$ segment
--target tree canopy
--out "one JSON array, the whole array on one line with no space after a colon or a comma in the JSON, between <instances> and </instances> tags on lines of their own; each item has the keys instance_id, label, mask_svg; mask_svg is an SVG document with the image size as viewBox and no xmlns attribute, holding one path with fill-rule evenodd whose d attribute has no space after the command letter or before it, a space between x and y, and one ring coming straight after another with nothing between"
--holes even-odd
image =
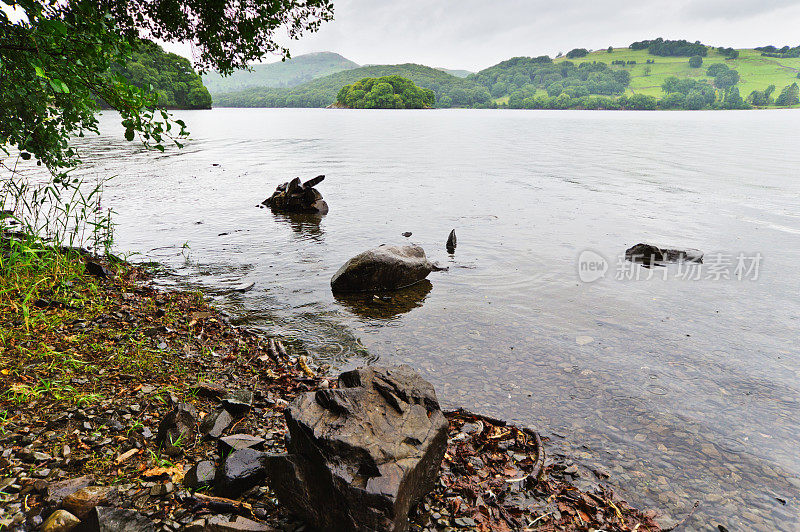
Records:
<instances>
[{"instance_id":1,"label":"tree canopy","mask_svg":"<svg viewBox=\"0 0 800 532\"><path fill-rule=\"evenodd\" d=\"M176 0L2 0L16 15L13 20L5 10L0 10L0 122L0 146L18 147L23 158L33 157L53 170L77 164L77 153L69 141L71 135L97 130L96 112L99 98L121 113L127 139L132 140L137 132L144 142L162 150L164 140L178 140L187 134L181 121L169 122L167 113L153 112L159 97L130 83L122 76L108 73L114 62L122 63L134 53L143 37L192 42L197 50L196 66L201 69L212 68L224 73L273 52L287 55L289 51L275 43L276 32L284 30L294 39L307 30L313 31L332 16L331 0L240 0L234 1Z\"/></svg>"},{"instance_id":2,"label":"tree canopy","mask_svg":"<svg viewBox=\"0 0 800 532\"><path fill-rule=\"evenodd\" d=\"M380 109L418 109L430 107L435 103L435 96L432 90L417 87L411 80L396 75L376 78L365 78L355 83L342 87L337 96L337 104L342 107L353 108Z\"/></svg>"}]
</instances>

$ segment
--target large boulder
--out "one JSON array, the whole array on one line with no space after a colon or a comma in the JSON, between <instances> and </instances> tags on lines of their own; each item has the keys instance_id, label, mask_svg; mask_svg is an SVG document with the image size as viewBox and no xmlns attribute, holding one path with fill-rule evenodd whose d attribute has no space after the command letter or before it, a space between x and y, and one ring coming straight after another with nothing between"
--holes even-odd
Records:
<instances>
[{"instance_id":1,"label":"large boulder","mask_svg":"<svg viewBox=\"0 0 800 532\"><path fill-rule=\"evenodd\" d=\"M264 201L262 205L269 207L274 211L282 212L326 214L328 211L328 205L323 199L321 193L313 187L326 178L323 174L312 179L302 183L299 177L278 186L272 196Z\"/></svg>"},{"instance_id":2,"label":"large boulder","mask_svg":"<svg viewBox=\"0 0 800 532\"><path fill-rule=\"evenodd\" d=\"M404 366L360 368L340 375L337 388L323 389L298 397L285 412L289 432L286 455L274 455L266 462L268 483L283 505L317 529L328 531L405 531L409 528L408 515L410 507L434 487L447 444L448 423L440 409L433 386L408 367Z\"/></svg>"},{"instance_id":3,"label":"large boulder","mask_svg":"<svg viewBox=\"0 0 800 532\"><path fill-rule=\"evenodd\" d=\"M376 248L365 251L348 260L333 276L331 280L331 287L334 292L360 292L394 290L412 285L426 278L430 272L439 269L436 265L428 261L424 251L420 246L414 245L394 246L382 245Z\"/></svg>"}]
</instances>

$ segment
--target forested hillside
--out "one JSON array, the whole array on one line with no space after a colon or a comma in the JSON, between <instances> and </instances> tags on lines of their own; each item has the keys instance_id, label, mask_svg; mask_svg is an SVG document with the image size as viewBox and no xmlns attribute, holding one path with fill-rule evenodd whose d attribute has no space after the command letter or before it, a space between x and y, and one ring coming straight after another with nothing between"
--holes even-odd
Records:
<instances>
[{"instance_id":1,"label":"forested hillside","mask_svg":"<svg viewBox=\"0 0 800 532\"><path fill-rule=\"evenodd\" d=\"M338 54L330 52L321 52L301 55L282 62L252 65L252 71L240 70L227 77L222 77L214 71L203 76L204 84L213 95L229 92L235 92L255 87L290 88L312 80L345 70L359 68L358 64L351 61Z\"/></svg>"},{"instance_id":2,"label":"forested hillside","mask_svg":"<svg viewBox=\"0 0 800 532\"><path fill-rule=\"evenodd\" d=\"M435 96L432 90L417 87L411 80L394 75L377 78L365 78L353 84L344 86L338 93L336 105L342 108L382 109L419 109L431 107L435 102Z\"/></svg>"},{"instance_id":3,"label":"forested hillside","mask_svg":"<svg viewBox=\"0 0 800 532\"><path fill-rule=\"evenodd\" d=\"M158 104L163 107L177 109L210 109L212 100L208 90L204 86L200 77L194 70L189 60L176 54L166 52L158 45L149 41L141 41L140 45L125 64L116 64L111 67L111 72L120 74L133 84L144 89L151 88L158 96Z\"/></svg>"},{"instance_id":4,"label":"forested hillside","mask_svg":"<svg viewBox=\"0 0 800 532\"><path fill-rule=\"evenodd\" d=\"M472 80L456 77L434 68L416 64L404 64L400 65L376 65L349 70L323 77L290 89L280 89L260 88L215 96L215 106L227 107L325 107L334 103L342 87L356 82L362 79L396 75L410 80L420 87L432 90L436 96L436 107L484 107L491 106L491 95L486 88Z\"/></svg>"}]
</instances>

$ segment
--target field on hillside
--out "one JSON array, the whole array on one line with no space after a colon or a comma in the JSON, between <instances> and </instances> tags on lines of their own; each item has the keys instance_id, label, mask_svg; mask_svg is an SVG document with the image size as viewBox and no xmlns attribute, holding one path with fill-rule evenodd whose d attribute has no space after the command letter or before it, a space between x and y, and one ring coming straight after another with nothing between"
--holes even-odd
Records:
<instances>
[{"instance_id":1,"label":"field on hillside","mask_svg":"<svg viewBox=\"0 0 800 532\"><path fill-rule=\"evenodd\" d=\"M740 54L739 58L731 60L726 59L716 51L710 50L708 56L704 58L702 68L689 68L688 57L665 57L650 55L647 50L631 50L627 48L615 48L612 53L602 50L593 52L584 57L570 60L577 64L586 61L603 62L615 68L622 68L615 65L611 65L612 61L636 61L635 65L625 66L631 73L631 82L626 94L641 93L659 98L663 96L661 85L666 78L673 76L706 80L710 83L714 80L705 75L707 67L715 63L724 63L739 72L740 80L737 86L742 97L746 97L752 90L763 90L771 84L775 85L778 93L785 86L799 81L797 76L800 71L800 58L785 59L781 58L762 57L760 51L749 49L739 50ZM565 56L555 60L556 63L566 61ZM656 63L645 64L648 59ZM650 73L645 72L649 66Z\"/></svg>"}]
</instances>

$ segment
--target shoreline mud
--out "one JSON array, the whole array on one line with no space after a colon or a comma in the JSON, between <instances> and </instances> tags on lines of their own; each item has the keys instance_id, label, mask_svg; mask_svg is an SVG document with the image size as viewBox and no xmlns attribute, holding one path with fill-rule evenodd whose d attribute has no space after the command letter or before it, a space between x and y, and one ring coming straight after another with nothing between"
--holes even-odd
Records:
<instances>
[{"instance_id":1,"label":"shoreline mud","mask_svg":"<svg viewBox=\"0 0 800 532\"><path fill-rule=\"evenodd\" d=\"M205 487L189 489L192 467L202 462L218 463L223 452L215 438L196 437L180 444L177 454L166 456L156 443L159 423L178 403L191 403L200 418L218 408L222 397L241 389L253 392L245 413L234 419L222 434L245 434L261 439L264 452L283 452L286 429L282 411L297 394L336 384L327 367L316 367L295 344L281 349L280 339L264 337L257 331L235 326L199 293L156 289L146 269L125 263L101 264L111 275L88 273L84 257L73 254L57 269L39 279L6 280L0 306L0 530L40 530L54 511L66 505L58 490L79 477L91 485L110 488L96 505L126 508L149 520L157 530L308 530L281 506L264 482L235 498L222 497ZM450 425L448 444L437 487L411 511L411 530L658 530L655 511L640 512L617 498L599 476L595 489L582 491L574 485L574 466L566 457L547 454L548 444L533 431L461 409L445 413ZM91 501L74 511L87 515Z\"/></svg>"}]
</instances>

